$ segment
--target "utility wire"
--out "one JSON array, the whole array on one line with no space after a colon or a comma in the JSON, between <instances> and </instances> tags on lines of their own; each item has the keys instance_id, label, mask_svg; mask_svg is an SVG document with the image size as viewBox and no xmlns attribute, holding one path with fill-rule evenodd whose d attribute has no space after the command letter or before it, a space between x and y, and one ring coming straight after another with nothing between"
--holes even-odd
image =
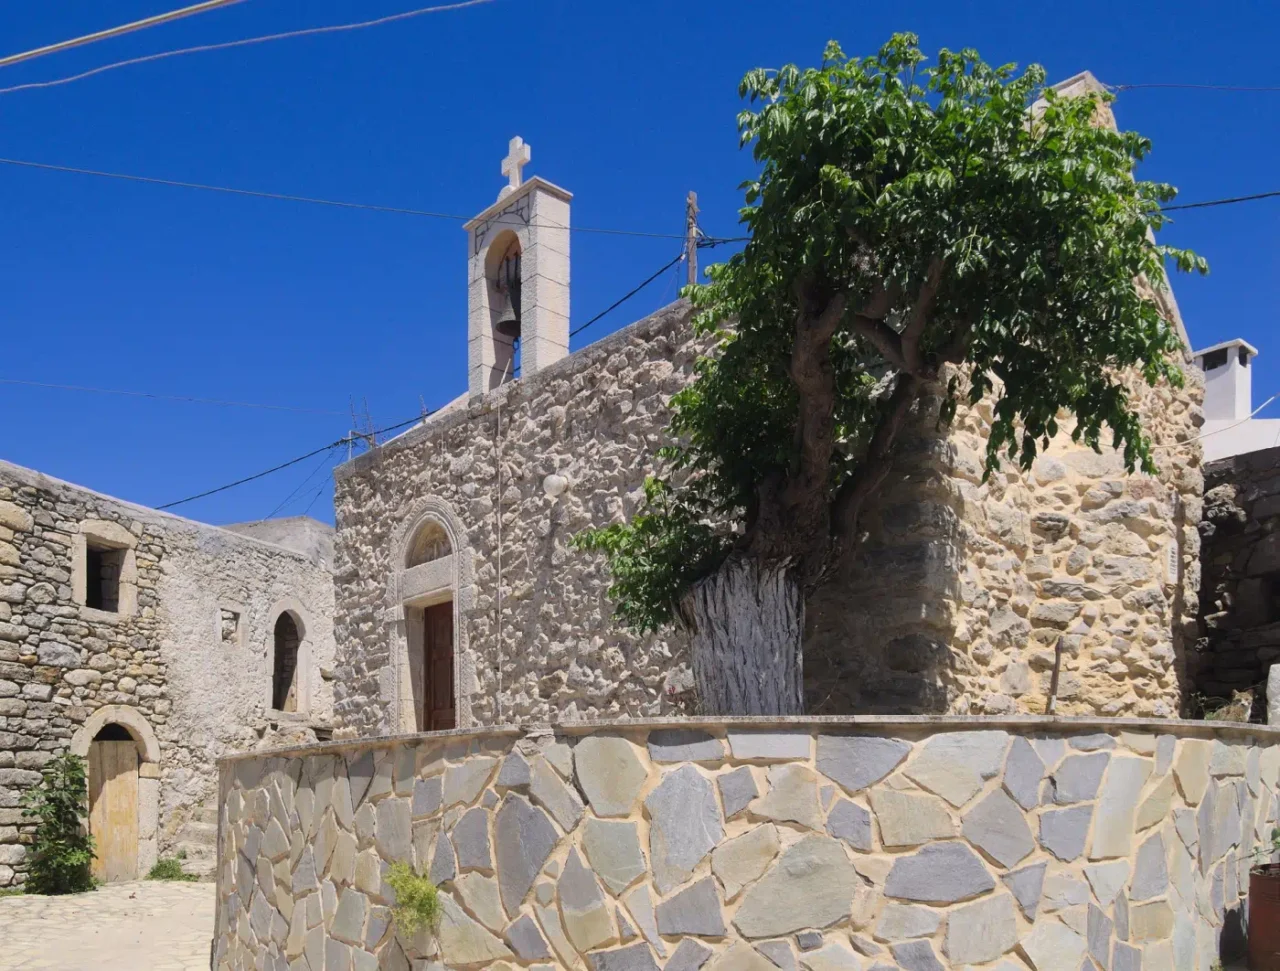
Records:
<instances>
[{"instance_id":1,"label":"utility wire","mask_svg":"<svg viewBox=\"0 0 1280 971\"><path fill-rule=\"evenodd\" d=\"M191 53L214 51L284 39L368 28L427 14L451 11L492 2L494 0L464 0L454 3L420 8L367 21L302 29L219 43L201 45L136 57L112 63L70 76L42 82L26 83L0 89L0 95L31 89L52 87L76 81L108 71L124 67ZM223 2L236 2L236 0L223 0ZM0 67L4 67L4 62L0 60ZM22 59L26 55L16 55Z\"/></svg>"},{"instance_id":2,"label":"utility wire","mask_svg":"<svg viewBox=\"0 0 1280 971\"><path fill-rule=\"evenodd\" d=\"M115 179L139 183L203 190L243 196L311 204L350 209L365 210L467 222L474 216L352 202L236 188L52 164L0 157L0 163L14 166ZM569 226L570 231L601 234L670 239L684 239L683 235L576 226ZM565 227L530 223L530 228L548 228L561 229Z\"/></svg>"},{"instance_id":3,"label":"utility wire","mask_svg":"<svg viewBox=\"0 0 1280 971\"><path fill-rule=\"evenodd\" d=\"M1126 90L1163 88L1170 89L1193 89L1238 92L1280 92L1280 86L1246 86L1184 83L1145 83L1141 84L1127 84L1105 85L1109 90L1117 92Z\"/></svg>"},{"instance_id":4,"label":"utility wire","mask_svg":"<svg viewBox=\"0 0 1280 971\"><path fill-rule=\"evenodd\" d=\"M304 490L308 487L316 475L329 461L329 454L328 450L321 458L319 462L297 486L260 521L270 520Z\"/></svg>"},{"instance_id":5,"label":"utility wire","mask_svg":"<svg viewBox=\"0 0 1280 971\"><path fill-rule=\"evenodd\" d=\"M1224 199L1162 207L1162 211L1169 211L1202 208L1212 207L1258 200L1280 196L1280 191L1271 191L1246 196L1229 198Z\"/></svg>"},{"instance_id":6,"label":"utility wire","mask_svg":"<svg viewBox=\"0 0 1280 971\"><path fill-rule=\"evenodd\" d=\"M112 28L16 54L0 58L0 68L23 62L32 59L119 36L230 5L241 0L206 0L200 3Z\"/></svg>"},{"instance_id":7,"label":"utility wire","mask_svg":"<svg viewBox=\"0 0 1280 971\"><path fill-rule=\"evenodd\" d=\"M685 259L685 255L682 250L677 256L607 308L577 328L570 332L569 337L574 337L595 323L642 290L673 266Z\"/></svg>"},{"instance_id":8,"label":"utility wire","mask_svg":"<svg viewBox=\"0 0 1280 971\"><path fill-rule=\"evenodd\" d=\"M346 412L281 405L174 395L137 391L98 388L94 387L39 382L22 379L0 377L0 384L16 385L48 389L64 390L182 402L305 413L324 415L346 415Z\"/></svg>"},{"instance_id":9,"label":"utility wire","mask_svg":"<svg viewBox=\"0 0 1280 971\"><path fill-rule=\"evenodd\" d=\"M158 511L168 509L210 496L261 478L299 463L313 457L347 444L358 438L366 437L350 433L345 436L328 444L266 470L218 487L172 502L155 507ZM377 435L396 430L423 421L428 415L419 414L408 420L376 430L372 434L376 440Z\"/></svg>"}]
</instances>

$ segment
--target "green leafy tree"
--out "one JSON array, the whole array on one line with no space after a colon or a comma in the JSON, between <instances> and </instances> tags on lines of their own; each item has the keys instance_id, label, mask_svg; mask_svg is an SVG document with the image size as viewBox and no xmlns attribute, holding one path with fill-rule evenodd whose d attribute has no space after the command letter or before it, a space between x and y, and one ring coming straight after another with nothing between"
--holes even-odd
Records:
<instances>
[{"instance_id":1,"label":"green leafy tree","mask_svg":"<svg viewBox=\"0 0 1280 971\"><path fill-rule=\"evenodd\" d=\"M81 892L95 889L90 869L94 855L94 841L87 831L84 818L88 800L85 760L71 753L63 753L50 760L42 770L43 780L41 785L24 793L23 817L35 823L35 833L30 855L30 870L27 887L32 891L45 894L61 894Z\"/></svg>"},{"instance_id":2,"label":"green leafy tree","mask_svg":"<svg viewBox=\"0 0 1280 971\"><path fill-rule=\"evenodd\" d=\"M1180 384L1180 341L1157 300L1167 260L1182 270L1208 271L1198 255L1155 244L1173 188L1133 177L1150 146L1146 139L1098 122L1108 96L1064 97L1046 88L1043 68L988 67L973 50L941 51L930 64L911 34L898 34L873 57L850 59L832 42L818 68L750 71L739 90L750 106L738 116L742 144L751 146L761 171L745 188L741 219L751 237L742 252L707 271L708 283L687 288L697 332L713 340L714 349L697 362L694 380L673 399L671 429L678 443L663 450L667 472L647 485L648 502L631 522L580 535L579 545L607 554L620 619L646 630L676 619L691 633L694 673L703 710L726 713L793 713L802 710L801 652L805 597L831 578L854 551L866 502L890 481L895 442L923 395L944 392L946 421L960 400L991 399L994 414L985 457L988 475L1005 457L1025 468L1056 433L1060 413L1074 414L1073 438L1097 450L1107 432L1130 469L1154 470L1149 441L1139 424L1126 380Z\"/></svg>"}]
</instances>

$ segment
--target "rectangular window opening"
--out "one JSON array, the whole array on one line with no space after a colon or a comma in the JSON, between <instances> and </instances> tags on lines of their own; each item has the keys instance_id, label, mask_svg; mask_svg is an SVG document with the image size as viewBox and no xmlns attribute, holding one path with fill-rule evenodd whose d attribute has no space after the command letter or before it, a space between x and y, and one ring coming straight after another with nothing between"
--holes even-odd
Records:
<instances>
[{"instance_id":1,"label":"rectangular window opening","mask_svg":"<svg viewBox=\"0 0 1280 971\"><path fill-rule=\"evenodd\" d=\"M119 612L120 587L121 575L123 570L126 550L109 548L88 544L86 548L86 607L113 613Z\"/></svg>"},{"instance_id":2,"label":"rectangular window opening","mask_svg":"<svg viewBox=\"0 0 1280 971\"><path fill-rule=\"evenodd\" d=\"M1203 370L1210 371L1225 366L1228 361L1228 352L1226 348L1222 348L1208 353L1203 356Z\"/></svg>"}]
</instances>

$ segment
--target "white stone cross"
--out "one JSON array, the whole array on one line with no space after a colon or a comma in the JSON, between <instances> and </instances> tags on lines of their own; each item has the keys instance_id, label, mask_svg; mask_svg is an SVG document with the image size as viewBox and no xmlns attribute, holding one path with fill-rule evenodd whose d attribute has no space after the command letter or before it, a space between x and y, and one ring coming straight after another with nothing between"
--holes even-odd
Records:
<instances>
[{"instance_id":1,"label":"white stone cross","mask_svg":"<svg viewBox=\"0 0 1280 971\"><path fill-rule=\"evenodd\" d=\"M509 177L509 184L501 194L505 195L522 185L522 167L531 161L531 149L519 135L509 140L509 154L502 160L501 173Z\"/></svg>"}]
</instances>

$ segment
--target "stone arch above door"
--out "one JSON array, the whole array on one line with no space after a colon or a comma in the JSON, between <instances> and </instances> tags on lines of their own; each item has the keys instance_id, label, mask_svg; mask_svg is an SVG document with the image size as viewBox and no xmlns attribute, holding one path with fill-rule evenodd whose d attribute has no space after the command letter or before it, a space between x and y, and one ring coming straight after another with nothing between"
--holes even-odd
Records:
<instances>
[{"instance_id":1,"label":"stone arch above door","mask_svg":"<svg viewBox=\"0 0 1280 971\"><path fill-rule=\"evenodd\" d=\"M137 871L139 877L144 876L155 863L158 855L157 835L159 815L160 773L161 749L157 736L142 712L132 706L120 705L109 705L96 709L72 737L70 752L88 760L91 745L98 734L107 726L119 726L127 731L137 750L139 761L137 776Z\"/></svg>"},{"instance_id":2,"label":"stone arch above door","mask_svg":"<svg viewBox=\"0 0 1280 971\"><path fill-rule=\"evenodd\" d=\"M471 725L470 695L476 690L475 666L468 644L466 619L475 601L474 562L466 531L451 504L439 497L427 496L414 503L393 534L389 552L390 560L385 617L388 626L390 663L384 671L381 694L388 706L387 731L416 731L418 719L412 685L408 613L425 603L453 602L454 702L457 728ZM423 534L437 531L444 536L429 536L432 542L422 543Z\"/></svg>"}]
</instances>

